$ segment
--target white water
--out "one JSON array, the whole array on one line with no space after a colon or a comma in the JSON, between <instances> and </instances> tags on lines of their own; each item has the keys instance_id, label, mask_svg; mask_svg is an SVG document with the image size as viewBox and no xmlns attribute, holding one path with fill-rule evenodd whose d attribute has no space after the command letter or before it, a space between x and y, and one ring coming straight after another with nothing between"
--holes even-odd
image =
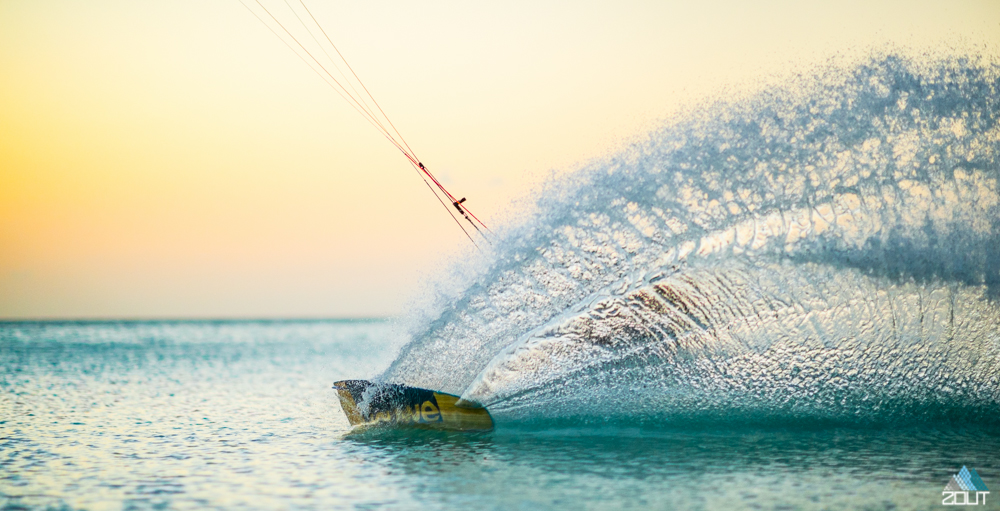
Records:
<instances>
[{"instance_id":1,"label":"white water","mask_svg":"<svg viewBox=\"0 0 1000 511\"><path fill-rule=\"evenodd\" d=\"M918 60L882 55L844 72L826 72L740 102L721 102L672 123L621 153L594 163L549 190L535 219L511 230L474 280L412 332L412 340L382 377L388 381L447 391L488 406L499 422L543 419L601 421L615 418L658 423L677 420L878 423L942 420L996 422L1000 408L1000 200L1000 110L1000 66L985 59Z\"/></svg>"}]
</instances>

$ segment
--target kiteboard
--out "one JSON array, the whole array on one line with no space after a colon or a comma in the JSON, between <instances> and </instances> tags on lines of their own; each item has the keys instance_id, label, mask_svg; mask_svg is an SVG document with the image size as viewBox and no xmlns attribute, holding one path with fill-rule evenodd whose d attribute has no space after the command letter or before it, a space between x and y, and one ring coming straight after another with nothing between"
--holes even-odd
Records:
<instances>
[{"instance_id":1,"label":"kiteboard","mask_svg":"<svg viewBox=\"0 0 1000 511\"><path fill-rule=\"evenodd\" d=\"M466 404L458 405L459 396L397 384L375 383L363 380L345 380L334 383L343 409L351 426L367 428L374 427L427 429L465 431L487 431L493 429L493 420L485 408Z\"/></svg>"}]
</instances>

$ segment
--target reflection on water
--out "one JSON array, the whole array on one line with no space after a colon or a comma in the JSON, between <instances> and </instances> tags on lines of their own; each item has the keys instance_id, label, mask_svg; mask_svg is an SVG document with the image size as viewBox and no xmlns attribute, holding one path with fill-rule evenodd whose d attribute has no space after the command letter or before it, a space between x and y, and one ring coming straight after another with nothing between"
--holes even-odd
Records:
<instances>
[{"instance_id":1,"label":"reflection on water","mask_svg":"<svg viewBox=\"0 0 1000 511\"><path fill-rule=\"evenodd\" d=\"M329 383L340 377L370 377L390 361L398 347L387 323L302 322L0 324L0 504L3 508L162 509L242 508L264 509L423 508L525 509L720 508L931 509L940 505L941 489L962 465L976 468L988 486L1000 485L1000 434L982 429L723 429L655 430L614 426L546 428L507 425L490 434L469 435L428 432L379 432L351 435Z\"/></svg>"}]
</instances>

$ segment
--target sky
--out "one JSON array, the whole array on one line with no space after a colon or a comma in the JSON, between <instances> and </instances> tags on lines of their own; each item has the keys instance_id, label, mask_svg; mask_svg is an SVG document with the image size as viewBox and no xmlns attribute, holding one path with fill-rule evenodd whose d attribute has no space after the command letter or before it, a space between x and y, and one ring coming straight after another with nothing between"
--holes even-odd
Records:
<instances>
[{"instance_id":1,"label":"sky","mask_svg":"<svg viewBox=\"0 0 1000 511\"><path fill-rule=\"evenodd\" d=\"M399 315L456 260L476 256L472 247L419 180L402 155L237 0L0 0L0 318L180 318L367 317ZM918 1L575 1L433 2L310 0L306 3L423 162L488 225L503 225L524 218L523 200L546 181L624 146L692 104L847 54L887 48L976 48L1000 44L1000 2L993 0ZM260 0L277 13L287 6L280 0Z\"/></svg>"}]
</instances>

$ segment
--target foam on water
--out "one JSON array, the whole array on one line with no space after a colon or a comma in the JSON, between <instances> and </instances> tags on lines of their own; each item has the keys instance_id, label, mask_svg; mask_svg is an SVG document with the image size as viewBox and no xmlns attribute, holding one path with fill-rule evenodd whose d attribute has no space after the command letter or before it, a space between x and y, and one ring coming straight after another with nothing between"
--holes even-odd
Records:
<instances>
[{"instance_id":1,"label":"foam on water","mask_svg":"<svg viewBox=\"0 0 1000 511\"><path fill-rule=\"evenodd\" d=\"M933 420L996 422L1000 416L1000 285L1000 109L1000 66L986 58L923 60L890 55L873 57L848 69L828 70L741 101L716 102L666 126L621 153L589 165L545 192L535 218L509 231L484 268L414 329L411 341L381 377L387 381L444 390L488 406L500 423L544 419L652 421L829 421L853 423L919 422Z\"/></svg>"}]
</instances>

